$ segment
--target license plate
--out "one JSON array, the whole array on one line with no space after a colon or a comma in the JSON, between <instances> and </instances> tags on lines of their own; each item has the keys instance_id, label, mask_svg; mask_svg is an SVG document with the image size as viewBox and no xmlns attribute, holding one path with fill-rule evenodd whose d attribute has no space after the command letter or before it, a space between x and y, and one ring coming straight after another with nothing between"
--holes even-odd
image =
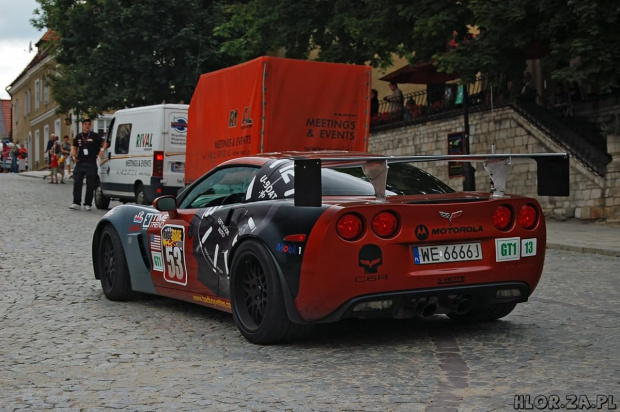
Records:
<instances>
[{"instance_id":1,"label":"license plate","mask_svg":"<svg viewBox=\"0 0 620 412\"><path fill-rule=\"evenodd\" d=\"M467 261L482 260L482 251L480 242L475 243L457 244L430 246L417 246L413 247L414 259L414 264L428 264L443 263Z\"/></svg>"}]
</instances>

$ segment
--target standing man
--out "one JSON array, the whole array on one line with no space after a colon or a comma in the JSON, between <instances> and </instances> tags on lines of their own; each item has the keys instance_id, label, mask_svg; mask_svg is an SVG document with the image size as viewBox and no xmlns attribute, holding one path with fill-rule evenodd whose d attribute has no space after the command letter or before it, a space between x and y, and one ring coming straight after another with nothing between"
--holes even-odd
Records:
<instances>
[{"instance_id":1,"label":"standing man","mask_svg":"<svg viewBox=\"0 0 620 412\"><path fill-rule=\"evenodd\" d=\"M397 83L393 82L389 82L389 87L393 94L384 97L384 101L385 100L390 102L389 108L390 114L392 120L402 120L403 112L404 100L404 96L402 92L398 87Z\"/></svg>"},{"instance_id":2,"label":"standing man","mask_svg":"<svg viewBox=\"0 0 620 412\"><path fill-rule=\"evenodd\" d=\"M18 157L20 153L20 148L17 142L15 142L13 147L11 151L11 156L12 160L10 170L11 173L17 173L19 172L18 161Z\"/></svg>"},{"instance_id":3,"label":"standing man","mask_svg":"<svg viewBox=\"0 0 620 412\"><path fill-rule=\"evenodd\" d=\"M45 154L47 155L48 161L48 166L51 162L51 160L52 150L54 146L55 140L55 135L53 134L51 134L46 147Z\"/></svg>"},{"instance_id":4,"label":"standing man","mask_svg":"<svg viewBox=\"0 0 620 412\"><path fill-rule=\"evenodd\" d=\"M74 164L74 171L73 204L69 206L70 209L79 210L81 206L82 189L84 176L87 182L84 200L84 210L89 211L92 209L92 202L98 179L98 170L97 159L100 158L105 147L104 139L96 133L91 131L91 119L85 119L82 123L82 132L75 137L71 150L71 157Z\"/></svg>"},{"instance_id":5,"label":"standing man","mask_svg":"<svg viewBox=\"0 0 620 412\"><path fill-rule=\"evenodd\" d=\"M64 158L64 162L62 172L61 170L62 178L61 183L64 183L65 169L64 171L65 166L68 169L69 177L71 177L71 144L69 141L69 136L65 135L63 139L63 143L61 145L61 154Z\"/></svg>"}]
</instances>

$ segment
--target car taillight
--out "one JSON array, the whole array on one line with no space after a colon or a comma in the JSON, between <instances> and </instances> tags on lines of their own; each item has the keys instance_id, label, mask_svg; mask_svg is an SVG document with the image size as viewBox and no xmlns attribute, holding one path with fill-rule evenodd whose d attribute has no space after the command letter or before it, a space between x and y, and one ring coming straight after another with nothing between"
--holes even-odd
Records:
<instances>
[{"instance_id":1,"label":"car taillight","mask_svg":"<svg viewBox=\"0 0 620 412\"><path fill-rule=\"evenodd\" d=\"M345 240L354 240L358 238L362 233L364 229L362 219L358 215L349 213L342 216L338 219L336 226L337 233Z\"/></svg>"},{"instance_id":2,"label":"car taillight","mask_svg":"<svg viewBox=\"0 0 620 412\"><path fill-rule=\"evenodd\" d=\"M153 154L153 171L152 176L155 177L159 177L159 178L163 177L164 159L164 155L162 151L155 151Z\"/></svg>"},{"instance_id":3,"label":"car taillight","mask_svg":"<svg viewBox=\"0 0 620 412\"><path fill-rule=\"evenodd\" d=\"M399 227L398 220L394 213L386 211L384 211L377 214L372 220L371 225L373 230L376 235L383 238L387 238L393 236L397 231Z\"/></svg>"},{"instance_id":4,"label":"car taillight","mask_svg":"<svg viewBox=\"0 0 620 412\"><path fill-rule=\"evenodd\" d=\"M518 219L519 224L525 229L529 229L533 228L536 224L538 219L538 214L536 210L533 206L527 204L522 206L519 212Z\"/></svg>"},{"instance_id":5,"label":"car taillight","mask_svg":"<svg viewBox=\"0 0 620 412\"><path fill-rule=\"evenodd\" d=\"M306 234L291 234L293 235L288 235L284 236L284 240L288 242L304 242L306 239Z\"/></svg>"},{"instance_id":6,"label":"car taillight","mask_svg":"<svg viewBox=\"0 0 620 412\"><path fill-rule=\"evenodd\" d=\"M492 220L493 224L497 229L502 230L506 230L511 224L513 219L512 214L512 210L505 206L498 206L493 215Z\"/></svg>"}]
</instances>

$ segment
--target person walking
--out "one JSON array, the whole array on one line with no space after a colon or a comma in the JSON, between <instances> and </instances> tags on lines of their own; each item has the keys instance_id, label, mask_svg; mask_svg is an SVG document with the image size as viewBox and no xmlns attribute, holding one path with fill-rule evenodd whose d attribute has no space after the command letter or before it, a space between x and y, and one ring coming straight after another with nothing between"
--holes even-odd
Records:
<instances>
[{"instance_id":1,"label":"person walking","mask_svg":"<svg viewBox=\"0 0 620 412\"><path fill-rule=\"evenodd\" d=\"M71 144L69 141L69 137L70 136L66 135L63 138L63 142L61 146L61 152L65 159L65 164L67 171L68 175L68 179L72 177L71 163L72 165L71 158ZM63 172L63 181L64 179L64 170Z\"/></svg>"},{"instance_id":2,"label":"person walking","mask_svg":"<svg viewBox=\"0 0 620 412\"><path fill-rule=\"evenodd\" d=\"M58 182L57 173L58 175L59 160L61 151L60 146L58 140L58 136L52 134L49 143L51 142L51 146L48 151L49 159L50 173L51 181L50 183ZM51 165L54 158L56 166Z\"/></svg>"},{"instance_id":3,"label":"person walking","mask_svg":"<svg viewBox=\"0 0 620 412\"><path fill-rule=\"evenodd\" d=\"M50 162L51 180L48 184L58 184L58 175L57 177L59 163L58 162L58 157L55 152L52 151L50 156Z\"/></svg>"},{"instance_id":4,"label":"person walking","mask_svg":"<svg viewBox=\"0 0 620 412\"><path fill-rule=\"evenodd\" d=\"M79 210L81 206L83 180L86 176L86 192L84 198L84 210L88 211L92 210L92 202L97 185L98 179L98 168L97 161L101 156L106 145L104 139L98 134L91 131L91 119L85 119L82 123L82 132L76 136L73 142L71 150L71 157L74 164L73 174L74 178L73 195L73 203L68 207L73 210Z\"/></svg>"},{"instance_id":5,"label":"person walking","mask_svg":"<svg viewBox=\"0 0 620 412\"><path fill-rule=\"evenodd\" d=\"M10 172L13 173L17 173L19 172L18 163L18 158L20 150L19 151L20 148L17 142L15 142L13 147L11 151L11 163Z\"/></svg>"}]
</instances>

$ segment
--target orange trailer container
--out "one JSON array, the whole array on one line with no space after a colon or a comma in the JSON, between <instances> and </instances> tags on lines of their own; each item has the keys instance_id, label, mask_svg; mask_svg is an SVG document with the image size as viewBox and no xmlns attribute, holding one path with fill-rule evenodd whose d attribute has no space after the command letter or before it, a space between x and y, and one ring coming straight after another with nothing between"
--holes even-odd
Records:
<instances>
[{"instance_id":1,"label":"orange trailer container","mask_svg":"<svg viewBox=\"0 0 620 412\"><path fill-rule=\"evenodd\" d=\"M185 176L185 182L190 183L224 160L251 154L283 151L332 150L347 150L366 151L368 144L370 109L371 69L365 66L307 61L269 57L261 57L239 65L201 75L189 107Z\"/></svg>"}]
</instances>

